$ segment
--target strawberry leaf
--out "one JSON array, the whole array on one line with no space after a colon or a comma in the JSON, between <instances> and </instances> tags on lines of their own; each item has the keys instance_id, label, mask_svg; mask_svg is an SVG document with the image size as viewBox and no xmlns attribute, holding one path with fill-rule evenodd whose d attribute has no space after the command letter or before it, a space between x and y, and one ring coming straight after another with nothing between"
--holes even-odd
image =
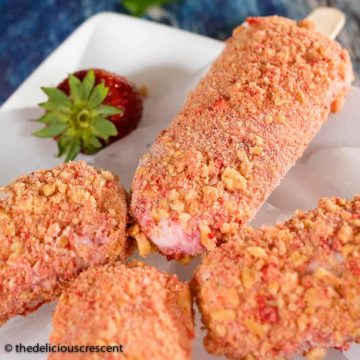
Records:
<instances>
[{"instance_id":1,"label":"strawberry leaf","mask_svg":"<svg viewBox=\"0 0 360 360\"><path fill-rule=\"evenodd\" d=\"M118 134L117 130L115 126L112 122L101 117L98 117L93 120L92 127L96 129L98 133L99 133L105 136L115 136Z\"/></svg>"},{"instance_id":2,"label":"strawberry leaf","mask_svg":"<svg viewBox=\"0 0 360 360\"><path fill-rule=\"evenodd\" d=\"M53 112L47 112L41 117L36 121L38 122L50 125L57 123L65 123L69 120L67 115L61 113L55 112L51 111Z\"/></svg>"},{"instance_id":3,"label":"strawberry leaf","mask_svg":"<svg viewBox=\"0 0 360 360\"><path fill-rule=\"evenodd\" d=\"M104 134L100 132L94 127L92 127L91 130L92 134L103 140L107 141L109 138L109 136Z\"/></svg>"},{"instance_id":4,"label":"strawberry leaf","mask_svg":"<svg viewBox=\"0 0 360 360\"><path fill-rule=\"evenodd\" d=\"M57 123L44 128L37 131L38 132L33 133L33 135L42 138L50 138L55 137L59 135L67 128L67 124L65 124Z\"/></svg>"},{"instance_id":5,"label":"strawberry leaf","mask_svg":"<svg viewBox=\"0 0 360 360\"><path fill-rule=\"evenodd\" d=\"M82 82L82 97L85 101L89 98L90 94L94 87L95 83L95 75L93 70L89 70Z\"/></svg>"},{"instance_id":6,"label":"strawberry leaf","mask_svg":"<svg viewBox=\"0 0 360 360\"><path fill-rule=\"evenodd\" d=\"M70 147L68 144L67 149L67 155L65 159L65 162L68 162L74 160L79 153L81 149L81 144L79 139L74 137L70 143Z\"/></svg>"},{"instance_id":7,"label":"strawberry leaf","mask_svg":"<svg viewBox=\"0 0 360 360\"><path fill-rule=\"evenodd\" d=\"M71 101L67 95L61 90L57 88L42 87L43 92L46 94L51 102L57 103L65 107L70 107L71 105Z\"/></svg>"},{"instance_id":8,"label":"strawberry leaf","mask_svg":"<svg viewBox=\"0 0 360 360\"><path fill-rule=\"evenodd\" d=\"M92 91L88 101L88 107L91 109L93 109L100 105L105 99L108 93L109 89L110 88L105 87L104 83L99 83L101 84L96 85L94 89Z\"/></svg>"},{"instance_id":9,"label":"strawberry leaf","mask_svg":"<svg viewBox=\"0 0 360 360\"><path fill-rule=\"evenodd\" d=\"M68 107L67 107L60 103L53 101L49 100L49 101L42 103L39 104L39 106L49 111L56 111L66 113L70 113L71 111L72 110Z\"/></svg>"},{"instance_id":10,"label":"strawberry leaf","mask_svg":"<svg viewBox=\"0 0 360 360\"><path fill-rule=\"evenodd\" d=\"M60 157L64 155L67 151L68 149L68 145L72 145L70 143L70 139L66 133L59 138L58 143L58 155L56 156Z\"/></svg>"},{"instance_id":11,"label":"strawberry leaf","mask_svg":"<svg viewBox=\"0 0 360 360\"><path fill-rule=\"evenodd\" d=\"M92 135L90 138L89 142L91 146L92 146L97 149L100 149L102 146L101 142L99 141L97 137Z\"/></svg>"},{"instance_id":12,"label":"strawberry leaf","mask_svg":"<svg viewBox=\"0 0 360 360\"><path fill-rule=\"evenodd\" d=\"M74 75L70 74L68 78L68 80L70 91L70 95L73 101L74 105L79 105L86 101L86 97L85 99L83 98L82 89L82 84L80 80L76 77Z\"/></svg>"},{"instance_id":13,"label":"strawberry leaf","mask_svg":"<svg viewBox=\"0 0 360 360\"><path fill-rule=\"evenodd\" d=\"M91 114L95 117L100 115L105 117L114 115L118 115L123 113L123 110L124 109L113 106L107 105L100 105L100 106L93 110Z\"/></svg>"}]
</instances>

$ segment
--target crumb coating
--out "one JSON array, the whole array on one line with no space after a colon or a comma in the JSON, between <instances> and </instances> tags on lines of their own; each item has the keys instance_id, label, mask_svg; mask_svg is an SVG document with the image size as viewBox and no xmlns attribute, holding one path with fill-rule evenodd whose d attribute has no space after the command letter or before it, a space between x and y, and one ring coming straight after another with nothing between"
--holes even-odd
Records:
<instances>
[{"instance_id":1,"label":"crumb coating","mask_svg":"<svg viewBox=\"0 0 360 360\"><path fill-rule=\"evenodd\" d=\"M192 288L202 315L202 320L208 332L204 343L208 351L215 354L225 354L229 359L248 360L292 359L295 355L305 355L310 360L319 360L324 358L327 348L335 348L348 349L348 342L360 342L360 195L349 201L338 198L324 199L320 200L317 209L307 212L297 212L293 218L288 221L272 227L266 227L255 230L248 228L204 257L203 262L196 271L192 281Z\"/></svg>"},{"instance_id":2,"label":"crumb coating","mask_svg":"<svg viewBox=\"0 0 360 360\"><path fill-rule=\"evenodd\" d=\"M131 248L125 237L125 231L127 212L125 193L117 177L106 171L97 170L81 161L58 166L50 170L39 170L27 176L20 177L9 185L0 188L0 324L13 316L28 313L59 296L63 288L83 270L92 265L113 261L118 258L124 259L131 254Z\"/></svg>"},{"instance_id":3,"label":"crumb coating","mask_svg":"<svg viewBox=\"0 0 360 360\"><path fill-rule=\"evenodd\" d=\"M124 353L90 354L75 355L71 354L53 354L48 357L52 360L58 360L79 359L84 360L109 359L166 359L187 360L191 359L192 340L194 336L194 328L192 306L189 285L178 280L177 276L162 273L152 267L138 263L128 266L117 263L89 269L81 274L61 296L53 318L53 330L50 338L51 344L76 345L123 345Z\"/></svg>"},{"instance_id":4,"label":"crumb coating","mask_svg":"<svg viewBox=\"0 0 360 360\"><path fill-rule=\"evenodd\" d=\"M150 151L142 158L133 181L131 210L146 236L155 243L163 254L176 258L186 255L195 255L212 249L221 242L224 234L235 233L251 219L281 179L301 155L330 113L340 110L352 78L351 64L347 51L341 48L339 44L310 29L308 21L299 23L283 18L274 16L262 18L250 18L241 26L235 29L223 52L215 62L206 76L189 96L184 106L167 129L160 134Z\"/></svg>"}]
</instances>

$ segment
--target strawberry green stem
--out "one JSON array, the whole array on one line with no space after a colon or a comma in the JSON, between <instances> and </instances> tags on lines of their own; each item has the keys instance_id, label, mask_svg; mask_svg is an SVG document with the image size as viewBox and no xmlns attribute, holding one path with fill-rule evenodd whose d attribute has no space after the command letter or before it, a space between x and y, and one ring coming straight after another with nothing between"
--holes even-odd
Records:
<instances>
[{"instance_id":1,"label":"strawberry green stem","mask_svg":"<svg viewBox=\"0 0 360 360\"><path fill-rule=\"evenodd\" d=\"M76 118L81 128L88 128L90 125L91 117L89 112L87 109L83 109L77 113Z\"/></svg>"}]
</instances>

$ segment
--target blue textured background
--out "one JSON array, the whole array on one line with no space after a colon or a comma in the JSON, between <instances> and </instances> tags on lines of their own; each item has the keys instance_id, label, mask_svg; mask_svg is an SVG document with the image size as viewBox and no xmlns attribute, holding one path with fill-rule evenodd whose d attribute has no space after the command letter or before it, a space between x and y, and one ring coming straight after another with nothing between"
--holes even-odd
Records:
<instances>
[{"instance_id":1,"label":"blue textured background","mask_svg":"<svg viewBox=\"0 0 360 360\"><path fill-rule=\"evenodd\" d=\"M126 13L119 0L0 0L0 105L28 75L78 26L86 19L92 15L102 11L112 11ZM316 0L183 0L177 3L167 5L160 11L149 11L148 18L216 38L225 39L231 32L232 28L243 21L246 16L278 14L298 19L303 17L317 4Z\"/></svg>"}]
</instances>

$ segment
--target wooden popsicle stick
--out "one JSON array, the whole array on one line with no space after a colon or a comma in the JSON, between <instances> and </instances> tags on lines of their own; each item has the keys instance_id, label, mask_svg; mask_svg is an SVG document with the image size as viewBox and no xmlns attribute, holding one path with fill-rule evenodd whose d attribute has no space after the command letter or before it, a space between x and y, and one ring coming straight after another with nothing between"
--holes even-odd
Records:
<instances>
[{"instance_id":1,"label":"wooden popsicle stick","mask_svg":"<svg viewBox=\"0 0 360 360\"><path fill-rule=\"evenodd\" d=\"M343 12L338 9L331 7L318 7L308 15L306 18L314 22L316 30L334 40L339 33L343 27L345 23L345 16Z\"/></svg>"}]
</instances>

